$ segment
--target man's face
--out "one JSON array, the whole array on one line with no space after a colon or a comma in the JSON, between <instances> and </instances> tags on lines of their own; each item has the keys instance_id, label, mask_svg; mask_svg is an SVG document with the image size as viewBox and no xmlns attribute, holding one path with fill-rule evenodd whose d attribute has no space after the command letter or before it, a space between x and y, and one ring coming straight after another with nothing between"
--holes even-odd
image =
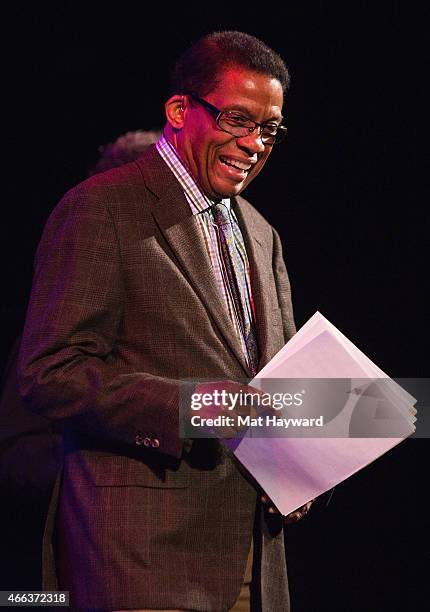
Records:
<instances>
[{"instance_id":1,"label":"man's face","mask_svg":"<svg viewBox=\"0 0 430 612\"><path fill-rule=\"evenodd\" d=\"M239 194L257 175L261 170L271 152L272 146L263 144L258 134L258 129L244 137L236 137L220 130L213 117L205 108L188 96L184 114L183 127L177 133L176 144L178 152L187 164L193 176L207 195L212 198L229 197ZM280 83L277 79L236 67L230 67L223 72L216 88L203 98L219 109L239 111L243 116L259 123L273 122L280 123L282 118L283 91Z\"/></svg>"}]
</instances>

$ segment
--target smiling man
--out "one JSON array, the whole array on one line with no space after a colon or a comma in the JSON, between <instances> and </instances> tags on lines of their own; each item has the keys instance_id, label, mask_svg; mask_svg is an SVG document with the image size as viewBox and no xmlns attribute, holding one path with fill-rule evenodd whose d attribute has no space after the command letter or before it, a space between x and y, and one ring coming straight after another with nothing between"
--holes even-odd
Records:
<instances>
[{"instance_id":1,"label":"smiling man","mask_svg":"<svg viewBox=\"0 0 430 612\"><path fill-rule=\"evenodd\" d=\"M235 66L226 65L218 76L217 84L203 99L194 92L183 95L173 95L166 104L168 122L165 134L188 167L190 172L206 195L215 201L224 198L238 195L261 170L271 152L273 143L285 134L286 128L280 125L282 120L283 90L281 83L277 78Z\"/></svg>"},{"instance_id":2,"label":"smiling man","mask_svg":"<svg viewBox=\"0 0 430 612\"><path fill-rule=\"evenodd\" d=\"M135 162L96 176L72 189L50 215L36 257L36 270L20 356L20 392L30 408L65 424L65 464L58 478L46 531L45 588L69 590L73 608L83 610L151 610L217 612L246 610L287 611L289 607L282 520L217 439L182 440L179 430L181 398L189 397L191 379L227 382L201 382L191 389L200 393L244 388L239 382L253 377L295 332L289 285L278 234L239 193L259 174L273 149L286 135L281 108L290 77L282 59L262 42L240 31L209 34L186 51L176 64L165 109L167 122L162 137ZM308 508L304 508L289 518L296 521Z\"/></svg>"}]
</instances>

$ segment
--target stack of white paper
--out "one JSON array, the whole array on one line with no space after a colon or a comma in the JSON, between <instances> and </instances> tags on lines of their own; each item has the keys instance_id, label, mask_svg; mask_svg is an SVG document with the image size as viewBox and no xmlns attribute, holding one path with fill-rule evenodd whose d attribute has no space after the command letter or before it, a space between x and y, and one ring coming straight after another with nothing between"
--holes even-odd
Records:
<instances>
[{"instance_id":1,"label":"stack of white paper","mask_svg":"<svg viewBox=\"0 0 430 612\"><path fill-rule=\"evenodd\" d=\"M391 379L325 318L318 311L263 369L250 384L261 389L273 388L273 379L284 380L285 390L289 389L288 383L298 384L297 379L323 379L327 381L334 379L349 379L353 392L349 391L348 405L344 405L337 415L335 409L329 423L325 425L323 437L312 427L299 435L295 434L290 437L254 437L251 427L240 441L227 442L235 455L252 475L272 500L282 514L286 515L344 480L367 465L400 442L414 431L415 399ZM366 429L366 418L371 425L371 429L358 438L356 433ZM335 391L331 401L336 405ZM322 401L321 392L315 400Z\"/></svg>"}]
</instances>

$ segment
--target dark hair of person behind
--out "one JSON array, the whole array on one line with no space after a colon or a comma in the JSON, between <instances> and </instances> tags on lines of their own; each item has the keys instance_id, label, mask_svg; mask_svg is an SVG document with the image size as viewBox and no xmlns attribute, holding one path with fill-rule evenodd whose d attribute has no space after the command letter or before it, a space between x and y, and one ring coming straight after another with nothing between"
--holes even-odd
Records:
<instances>
[{"instance_id":1,"label":"dark hair of person behind","mask_svg":"<svg viewBox=\"0 0 430 612\"><path fill-rule=\"evenodd\" d=\"M146 149L150 145L157 142L161 135L161 129L156 129L151 131L137 130L128 132L119 136L115 142L100 146L98 149L100 156L95 165L88 172L89 176L120 166L123 164L136 160Z\"/></svg>"},{"instance_id":2,"label":"dark hair of person behind","mask_svg":"<svg viewBox=\"0 0 430 612\"><path fill-rule=\"evenodd\" d=\"M215 88L223 69L232 66L237 66L276 78L280 82L285 95L291 77L283 60L279 55L260 40L246 33L235 31L223 31L209 34L199 40L184 52L179 58L176 63L171 76L169 91L169 96L188 93L192 91L203 97Z\"/></svg>"}]
</instances>

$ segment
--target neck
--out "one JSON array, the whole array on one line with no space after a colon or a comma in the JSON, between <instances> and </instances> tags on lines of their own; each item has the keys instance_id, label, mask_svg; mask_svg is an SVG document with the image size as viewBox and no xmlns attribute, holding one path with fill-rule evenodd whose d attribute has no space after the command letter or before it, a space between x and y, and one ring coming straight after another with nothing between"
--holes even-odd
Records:
<instances>
[{"instance_id":1,"label":"neck","mask_svg":"<svg viewBox=\"0 0 430 612\"><path fill-rule=\"evenodd\" d=\"M172 146L181 162L185 167L194 180L199 186L201 190L205 194L207 198L213 202L213 204L219 203L223 199L230 199L230 196L216 196L205 193L195 177L194 176L188 163L184 159L179 150L177 135L177 131L168 123L164 126L163 135L168 142Z\"/></svg>"}]
</instances>

